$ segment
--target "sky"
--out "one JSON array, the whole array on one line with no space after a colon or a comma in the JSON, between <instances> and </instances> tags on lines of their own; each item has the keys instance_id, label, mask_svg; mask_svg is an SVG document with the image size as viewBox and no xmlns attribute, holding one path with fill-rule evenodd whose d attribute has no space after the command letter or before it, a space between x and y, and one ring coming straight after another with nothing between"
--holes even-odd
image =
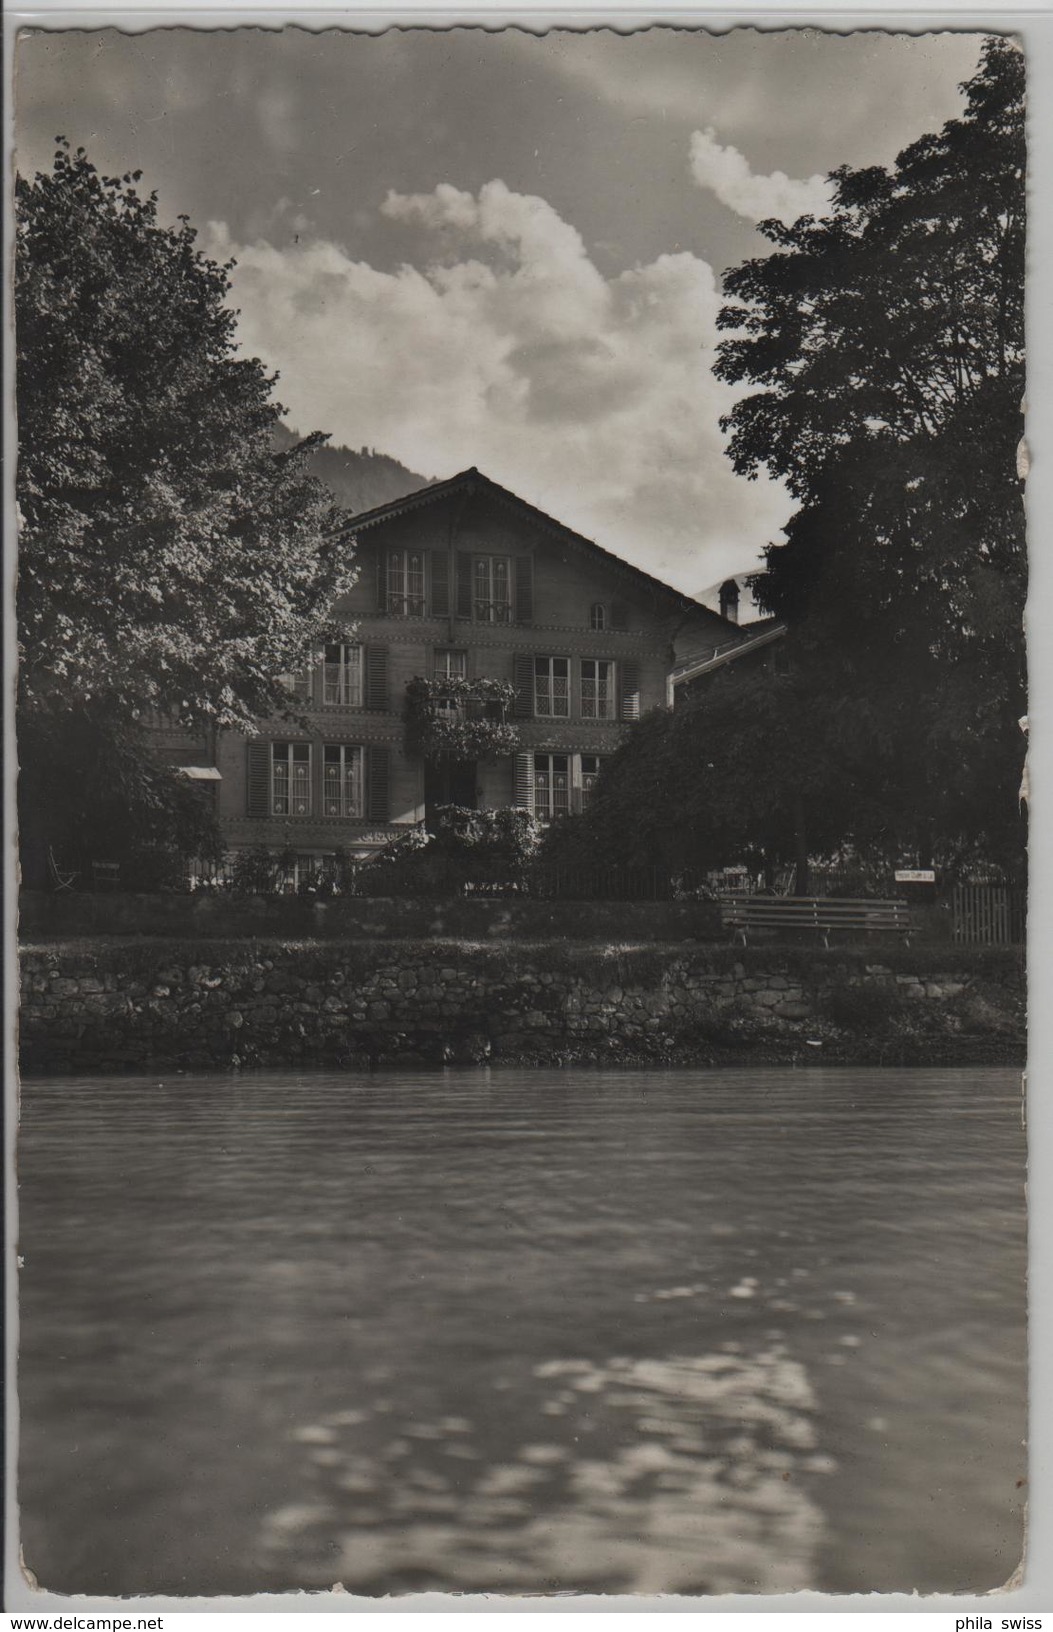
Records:
<instances>
[{"instance_id":1,"label":"sky","mask_svg":"<svg viewBox=\"0 0 1053 1632\"><path fill-rule=\"evenodd\" d=\"M22 174L49 167L57 133L84 147L105 174L140 168L167 221L187 213L207 254L237 263L231 276L242 350L280 373L277 393L295 430L329 432L336 443L385 451L428 478L474 466L588 537L691 594L756 564L792 511L781 485L734 475L718 422L735 399L712 375L722 272L770 248L755 230L760 218L822 211L834 167L890 163L904 146L961 111L960 83L975 71L983 38L975 33L906 34L651 28L641 32L393 29L375 36L343 31L167 28L128 35L115 30L24 33L16 64L16 160Z\"/></svg>"}]
</instances>

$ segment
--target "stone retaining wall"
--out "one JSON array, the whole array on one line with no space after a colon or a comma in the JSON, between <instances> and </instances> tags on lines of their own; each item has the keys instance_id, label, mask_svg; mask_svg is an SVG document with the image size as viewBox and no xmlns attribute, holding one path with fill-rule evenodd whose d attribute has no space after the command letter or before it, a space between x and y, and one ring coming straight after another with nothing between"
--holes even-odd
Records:
<instances>
[{"instance_id":1,"label":"stone retaining wall","mask_svg":"<svg viewBox=\"0 0 1053 1632\"><path fill-rule=\"evenodd\" d=\"M772 1058L825 1047L834 1055L859 1038L999 1038L1019 1048L1023 1034L1023 973L1019 953L973 961L943 951L939 963L904 965L908 951L842 953L682 947L481 946L456 943L312 943L269 945L251 942L186 944L113 942L103 946L28 947L23 956L21 1039L26 1071L131 1069L154 1062L180 1068L321 1061L391 1065L483 1061L609 1062L624 1059L705 1059L729 1051L766 1049Z\"/></svg>"}]
</instances>

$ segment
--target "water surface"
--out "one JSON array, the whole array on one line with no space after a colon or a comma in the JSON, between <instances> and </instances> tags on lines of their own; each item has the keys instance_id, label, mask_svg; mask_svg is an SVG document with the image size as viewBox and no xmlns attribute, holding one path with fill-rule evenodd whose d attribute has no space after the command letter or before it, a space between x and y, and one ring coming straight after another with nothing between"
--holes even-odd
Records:
<instances>
[{"instance_id":1,"label":"water surface","mask_svg":"<svg viewBox=\"0 0 1053 1632\"><path fill-rule=\"evenodd\" d=\"M667 1592L970 1591L1002 1585L1021 1558L1024 1463L1024 1157L1019 1074L1011 1070L776 1070L615 1072L480 1070L428 1075L267 1074L31 1081L24 1089L21 1154L22 1496L26 1562L46 1588L71 1593L213 1593L331 1587L374 1594L426 1590Z\"/></svg>"}]
</instances>

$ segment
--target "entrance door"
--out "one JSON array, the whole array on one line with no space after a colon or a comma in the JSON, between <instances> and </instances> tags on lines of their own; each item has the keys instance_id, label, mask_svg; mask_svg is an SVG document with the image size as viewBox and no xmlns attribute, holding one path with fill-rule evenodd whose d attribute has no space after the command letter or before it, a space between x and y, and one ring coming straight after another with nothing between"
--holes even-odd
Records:
<instances>
[{"instance_id":1,"label":"entrance door","mask_svg":"<svg viewBox=\"0 0 1053 1632\"><path fill-rule=\"evenodd\" d=\"M425 773L425 805L426 823L430 821L436 806L455 804L460 807L474 809L477 804L477 766L475 762L427 766Z\"/></svg>"}]
</instances>

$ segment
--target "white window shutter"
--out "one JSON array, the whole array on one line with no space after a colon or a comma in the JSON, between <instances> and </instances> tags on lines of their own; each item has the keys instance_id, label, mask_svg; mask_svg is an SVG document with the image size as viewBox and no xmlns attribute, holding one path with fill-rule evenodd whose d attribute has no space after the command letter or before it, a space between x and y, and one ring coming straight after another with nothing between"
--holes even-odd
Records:
<instances>
[{"instance_id":1,"label":"white window shutter","mask_svg":"<svg viewBox=\"0 0 1053 1632\"><path fill-rule=\"evenodd\" d=\"M617 674L620 687L620 716L623 721L637 720L640 716L640 691L639 664L633 661L624 661L619 664Z\"/></svg>"},{"instance_id":2,"label":"white window shutter","mask_svg":"<svg viewBox=\"0 0 1053 1632\"><path fill-rule=\"evenodd\" d=\"M534 811L534 758L532 753L520 753L515 756L514 777L514 803L516 807Z\"/></svg>"}]
</instances>

